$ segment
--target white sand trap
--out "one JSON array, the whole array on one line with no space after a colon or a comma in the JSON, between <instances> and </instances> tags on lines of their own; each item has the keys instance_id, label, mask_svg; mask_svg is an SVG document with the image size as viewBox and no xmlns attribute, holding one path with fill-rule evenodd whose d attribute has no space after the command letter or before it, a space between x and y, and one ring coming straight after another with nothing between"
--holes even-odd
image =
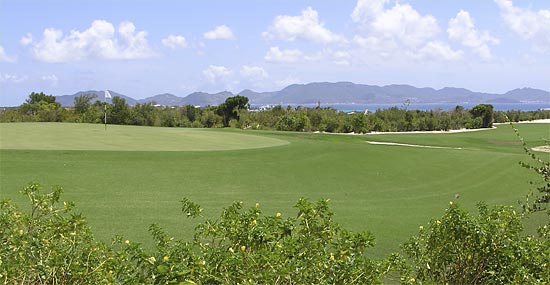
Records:
<instances>
[{"instance_id":1,"label":"white sand trap","mask_svg":"<svg viewBox=\"0 0 550 285\"><path fill-rule=\"evenodd\" d=\"M525 121L513 122L513 124L531 124L529 123L538 124L550 124L550 119L536 119L538 120ZM495 123L492 125L503 125L510 124L510 122L505 122L507 123Z\"/></svg>"},{"instance_id":2,"label":"white sand trap","mask_svg":"<svg viewBox=\"0 0 550 285\"><path fill-rule=\"evenodd\" d=\"M532 150L534 151L541 152L545 152L550 153L550 146L546 145L545 146L533 147Z\"/></svg>"},{"instance_id":3,"label":"white sand trap","mask_svg":"<svg viewBox=\"0 0 550 285\"><path fill-rule=\"evenodd\" d=\"M467 129L454 129L446 131L440 131L442 130L436 131L410 131L388 132L379 132L373 131L365 134L368 135L373 135L394 134L450 134L454 133L473 132L491 130L493 130L497 128L495 127L491 127L493 128L489 128Z\"/></svg>"},{"instance_id":4,"label":"white sand trap","mask_svg":"<svg viewBox=\"0 0 550 285\"><path fill-rule=\"evenodd\" d=\"M385 145L394 146L413 147L421 148L440 149L450 149L461 150L465 148L457 147L453 147L433 146L423 145L407 144L391 142L381 142L369 141L365 141L369 144L374 145Z\"/></svg>"}]
</instances>

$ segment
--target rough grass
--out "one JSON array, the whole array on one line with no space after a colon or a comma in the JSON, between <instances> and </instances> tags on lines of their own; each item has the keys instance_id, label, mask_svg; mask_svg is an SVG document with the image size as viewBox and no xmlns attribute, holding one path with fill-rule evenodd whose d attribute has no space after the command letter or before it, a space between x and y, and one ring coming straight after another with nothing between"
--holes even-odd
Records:
<instances>
[{"instance_id":1,"label":"rough grass","mask_svg":"<svg viewBox=\"0 0 550 285\"><path fill-rule=\"evenodd\" d=\"M458 193L460 197L457 202L473 210L477 202L516 204L530 189L528 182L536 180L537 176L518 165L518 161L529 161L520 146L513 144L517 139L509 126L503 125L494 130L469 133L356 136L229 130L199 130L112 126L107 127L126 134L128 142L141 143L133 136L151 136L144 139L156 142L156 151L111 151L108 143L105 150L60 150L6 149L4 142L14 145L13 141L23 141L18 137L5 137L5 130L12 128L18 129L22 124L1 124L2 134L0 156L0 196L20 201L25 199L17 192L30 181L37 181L47 186L60 185L65 189L64 199L74 201L92 225L97 237L105 240L118 233L132 240L152 244L147 229L151 223L158 223L174 234L190 237L195 223L181 215L179 201L184 196L202 205L206 215L216 216L222 208L237 200L245 201L245 206L252 206L258 201L266 213L294 215L292 205L301 197L313 199L330 198L337 220L345 226L355 230L371 230L377 238L377 245L371 252L379 257L398 249L399 244L432 218L441 216L448 202ZM264 148L217 151L159 151L164 143L172 145L163 135L190 132L206 143L214 138L224 141L234 137L258 139ZM519 125L523 136L532 146L542 145L550 136L548 124ZM104 133L101 125L55 124L36 124L42 133L34 132L32 136L37 146L46 140L43 136L50 127L61 133L74 129L97 127ZM467 148L462 150L414 148L366 144L366 140ZM91 143L89 137L73 137L76 144L96 145L102 142ZM270 143L278 147L267 147Z\"/></svg>"}]
</instances>

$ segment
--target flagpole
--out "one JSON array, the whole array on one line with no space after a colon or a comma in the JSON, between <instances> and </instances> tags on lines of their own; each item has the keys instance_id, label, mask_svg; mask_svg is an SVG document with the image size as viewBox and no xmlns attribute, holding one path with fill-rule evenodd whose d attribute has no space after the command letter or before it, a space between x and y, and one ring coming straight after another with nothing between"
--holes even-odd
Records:
<instances>
[{"instance_id":1,"label":"flagpole","mask_svg":"<svg viewBox=\"0 0 550 285\"><path fill-rule=\"evenodd\" d=\"M106 103L107 98L111 98L111 95L109 91L107 90L105 90L104 93L104 119L105 131L107 127L107 101Z\"/></svg>"},{"instance_id":2,"label":"flagpole","mask_svg":"<svg viewBox=\"0 0 550 285\"><path fill-rule=\"evenodd\" d=\"M104 108L104 117L105 129L106 131L107 124L107 120L106 107L106 103L105 101Z\"/></svg>"}]
</instances>

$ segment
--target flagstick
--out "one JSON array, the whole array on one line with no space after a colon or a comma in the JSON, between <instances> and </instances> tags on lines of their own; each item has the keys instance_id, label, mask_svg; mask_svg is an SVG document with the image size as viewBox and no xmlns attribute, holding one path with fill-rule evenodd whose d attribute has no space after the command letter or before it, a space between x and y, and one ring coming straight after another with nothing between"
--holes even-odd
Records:
<instances>
[{"instance_id":1,"label":"flagstick","mask_svg":"<svg viewBox=\"0 0 550 285\"><path fill-rule=\"evenodd\" d=\"M106 131L107 124L107 120L106 107L106 103L105 101L104 110L104 117L105 129Z\"/></svg>"}]
</instances>

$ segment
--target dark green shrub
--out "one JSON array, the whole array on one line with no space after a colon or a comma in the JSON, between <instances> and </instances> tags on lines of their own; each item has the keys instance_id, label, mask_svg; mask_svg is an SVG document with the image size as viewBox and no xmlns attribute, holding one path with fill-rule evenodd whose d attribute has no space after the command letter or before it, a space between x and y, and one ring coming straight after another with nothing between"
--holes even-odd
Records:
<instances>
[{"instance_id":1,"label":"dark green shrub","mask_svg":"<svg viewBox=\"0 0 550 285\"><path fill-rule=\"evenodd\" d=\"M434 282L440 284L538 284L550 279L550 244L548 239L539 240L522 234L523 228L520 215L511 206L496 206L490 209L484 204L479 204L479 216L473 216L450 201L449 207L440 219L432 220L429 226L425 229L421 226L418 234L410 239L404 246L404 250L411 260L416 281Z\"/></svg>"}]
</instances>

